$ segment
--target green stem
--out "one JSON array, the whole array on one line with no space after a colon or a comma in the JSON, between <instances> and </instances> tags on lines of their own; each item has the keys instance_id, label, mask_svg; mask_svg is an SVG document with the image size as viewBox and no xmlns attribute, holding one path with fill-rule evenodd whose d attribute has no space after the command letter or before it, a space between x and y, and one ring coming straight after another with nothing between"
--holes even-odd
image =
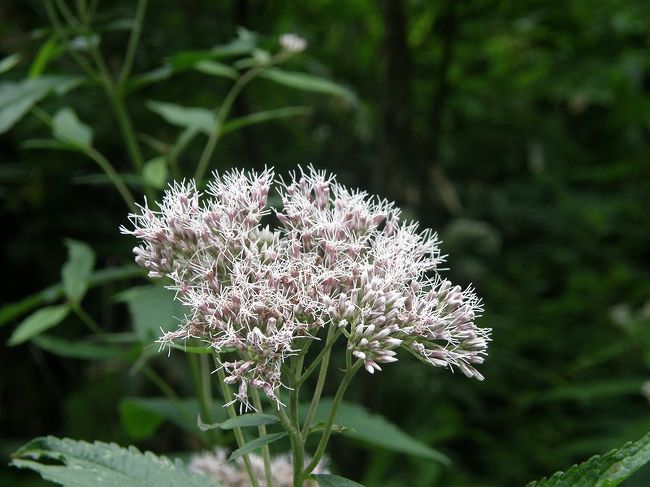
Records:
<instances>
[{"instance_id":1,"label":"green stem","mask_svg":"<svg viewBox=\"0 0 650 487\"><path fill-rule=\"evenodd\" d=\"M322 357L320 370L314 394L308 411L303 424L301 435L304 441L306 441L317 407L321 397L328 370L330 354L333 343L338 336L334 327L330 325L328 332L324 348L325 352Z\"/></svg>"},{"instance_id":2,"label":"green stem","mask_svg":"<svg viewBox=\"0 0 650 487\"><path fill-rule=\"evenodd\" d=\"M289 435L292 451L293 475L293 483L294 487L302 487L304 480L303 472L302 468L304 464L304 444L300 435L299 425L293 425L282 405L276 411L276 415Z\"/></svg>"},{"instance_id":3,"label":"green stem","mask_svg":"<svg viewBox=\"0 0 650 487\"><path fill-rule=\"evenodd\" d=\"M88 157L95 161L106 174L131 210L134 213L138 210L133 196L121 177L107 159L100 153L92 147L88 147L83 149Z\"/></svg>"},{"instance_id":4,"label":"green stem","mask_svg":"<svg viewBox=\"0 0 650 487\"><path fill-rule=\"evenodd\" d=\"M233 396L229 386L225 381L225 374L221 365L218 361L218 357L215 353L214 359L217 366L217 373L225 402L228 404L227 409L230 418L235 418L237 415L233 403L232 405ZM259 487L259 483L253 471L249 456L246 454L241 456L251 482L252 487ZM236 440L239 448L241 448L246 442L241 428L235 426L234 431Z\"/></svg>"},{"instance_id":5,"label":"green stem","mask_svg":"<svg viewBox=\"0 0 650 487\"><path fill-rule=\"evenodd\" d=\"M87 313L78 303L71 303L71 307L73 311L80 319L89 329L93 333L99 337L103 339L106 334L105 332L92 316Z\"/></svg>"},{"instance_id":6,"label":"green stem","mask_svg":"<svg viewBox=\"0 0 650 487\"><path fill-rule=\"evenodd\" d=\"M270 448L268 444L266 444L262 447L262 451L264 463L264 467L266 482L266 487L273 487L273 480L271 466ZM257 388L253 387L251 393L253 400L253 404L258 413L263 413L263 409ZM266 425L258 425L258 432L260 436L265 436L267 433Z\"/></svg>"},{"instance_id":7,"label":"green stem","mask_svg":"<svg viewBox=\"0 0 650 487\"><path fill-rule=\"evenodd\" d=\"M147 365L143 365L140 370L164 395L178 410L188 422L188 424L193 424L195 421L190 412L184 406L181 399L166 382L163 378L155 372L152 368Z\"/></svg>"},{"instance_id":8,"label":"green stem","mask_svg":"<svg viewBox=\"0 0 650 487\"><path fill-rule=\"evenodd\" d=\"M311 461L304 470L304 475L307 476L314 470L320 461L324 452L330 437L333 424L339 407L346 390L349 384L356 373L363 364L363 360L359 360L351 367L347 369L342 381L335 395L331 409L326 422L325 427L315 453Z\"/></svg>"},{"instance_id":9,"label":"green stem","mask_svg":"<svg viewBox=\"0 0 650 487\"><path fill-rule=\"evenodd\" d=\"M197 182L197 184L201 182L207 171L210 160L221 134L221 130L222 126L225 121L236 98L245 86L265 69L269 66L267 64L262 66L257 66L249 70L240 77L231 88L217 112L215 126L209 137L205 147L201 155L195 174L194 178Z\"/></svg>"},{"instance_id":10,"label":"green stem","mask_svg":"<svg viewBox=\"0 0 650 487\"><path fill-rule=\"evenodd\" d=\"M207 423L213 423L212 410L212 402L205 390L204 379L196 355L188 353L194 388L197 395L199 410L203 421ZM208 443L212 446L218 443L218 430L212 429L206 432ZM209 379L209 371L208 373L208 381Z\"/></svg>"},{"instance_id":11,"label":"green stem","mask_svg":"<svg viewBox=\"0 0 650 487\"><path fill-rule=\"evenodd\" d=\"M309 366L304 373L300 376L299 385L302 385L311 375L316 369L323 359L325 355L329 354L332 347L338 338L342 333L343 331L337 330L334 335L334 336L328 343L327 340L325 345L314 360ZM329 335L329 329L328 332Z\"/></svg>"},{"instance_id":12,"label":"green stem","mask_svg":"<svg viewBox=\"0 0 650 487\"><path fill-rule=\"evenodd\" d=\"M118 80L118 85L123 86L130 75L137 47L141 36L143 21L147 7L147 0L139 0L136 10L133 27L131 33L123 65Z\"/></svg>"}]
</instances>

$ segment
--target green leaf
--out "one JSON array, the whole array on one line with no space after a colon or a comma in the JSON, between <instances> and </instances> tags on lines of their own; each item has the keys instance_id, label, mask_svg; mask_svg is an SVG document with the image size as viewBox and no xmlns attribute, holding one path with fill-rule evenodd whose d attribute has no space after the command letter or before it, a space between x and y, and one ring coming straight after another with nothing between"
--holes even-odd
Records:
<instances>
[{"instance_id":1,"label":"green leaf","mask_svg":"<svg viewBox=\"0 0 650 487\"><path fill-rule=\"evenodd\" d=\"M59 44L56 37L52 36L40 47L36 57L29 68L28 77L31 78L37 78L42 75L49 61L57 58L65 51Z\"/></svg>"},{"instance_id":2,"label":"green leaf","mask_svg":"<svg viewBox=\"0 0 650 487\"><path fill-rule=\"evenodd\" d=\"M122 401L119 407L120 421L130 438L137 440L147 439L152 437L160 426L164 423L164 417L141 406L136 403L126 401Z\"/></svg>"},{"instance_id":3,"label":"green leaf","mask_svg":"<svg viewBox=\"0 0 650 487\"><path fill-rule=\"evenodd\" d=\"M139 408L166 420L174 424L184 430L193 433L197 431L196 420L199 411L199 407L196 399L180 399L177 404L170 402L167 398L161 397L129 397L123 399L121 403L128 403L130 408ZM213 401L212 417L218 420L223 420L227 418L227 411L217 401Z\"/></svg>"},{"instance_id":4,"label":"green leaf","mask_svg":"<svg viewBox=\"0 0 650 487\"><path fill-rule=\"evenodd\" d=\"M212 354L212 348L208 348L204 346L189 346L184 344L182 345L174 343L169 343L169 347L188 353L195 354Z\"/></svg>"},{"instance_id":5,"label":"green leaf","mask_svg":"<svg viewBox=\"0 0 650 487\"><path fill-rule=\"evenodd\" d=\"M148 108L162 117L169 123L175 125L187 128L194 128L200 130L208 135L213 131L216 124L216 116L212 111L204 108L186 107L174 104L154 101L150 101L146 103Z\"/></svg>"},{"instance_id":6,"label":"green leaf","mask_svg":"<svg viewBox=\"0 0 650 487\"><path fill-rule=\"evenodd\" d=\"M48 436L32 440L15 453L11 465L36 471L45 479L67 487L80 487L92 485L101 485L107 487L140 487L153 484L157 487L173 487L177 486L198 487L212 487L216 486L208 477L193 473L179 460L173 461L163 456L157 456L150 452L142 453L134 447L122 448L117 445L100 442L90 443Z\"/></svg>"},{"instance_id":7,"label":"green leaf","mask_svg":"<svg viewBox=\"0 0 650 487\"><path fill-rule=\"evenodd\" d=\"M34 79L27 79L17 82L7 82L0 84L0 134L6 132L17 122L39 101L52 92L59 94L63 94L79 84L82 79L77 77L59 76L46 76Z\"/></svg>"},{"instance_id":8,"label":"green leaf","mask_svg":"<svg viewBox=\"0 0 650 487\"><path fill-rule=\"evenodd\" d=\"M95 259L95 255L90 246L82 242L69 239L65 242L68 249L68 259L62 269L61 273L64 291L68 300L74 304L79 304L83 298L89 286L89 281L94 267Z\"/></svg>"},{"instance_id":9,"label":"green leaf","mask_svg":"<svg viewBox=\"0 0 650 487\"><path fill-rule=\"evenodd\" d=\"M360 405L343 401L340 405L334 422L350 429L342 431L342 436L361 441L368 444L389 450L429 459L445 464L450 464L449 458L442 453L434 449L408 434L382 416L370 412ZM321 400L315 415L315 421L325 421L333 403L331 399L326 398ZM301 405L301 414L306 413L308 405Z\"/></svg>"},{"instance_id":10,"label":"green leaf","mask_svg":"<svg viewBox=\"0 0 650 487\"><path fill-rule=\"evenodd\" d=\"M13 54L8 56L0 60L0 74L7 72L13 68L20 60L20 56L17 52Z\"/></svg>"},{"instance_id":11,"label":"green leaf","mask_svg":"<svg viewBox=\"0 0 650 487\"><path fill-rule=\"evenodd\" d=\"M232 452L229 458L229 462L241 456L252 452L262 447L263 446L276 441L289 435L287 432L282 432L280 433L276 433L260 436L250 441L245 444L240 448Z\"/></svg>"},{"instance_id":12,"label":"green leaf","mask_svg":"<svg viewBox=\"0 0 650 487\"><path fill-rule=\"evenodd\" d=\"M148 72L132 77L127 84L127 92L131 92L148 85L154 83L170 78L173 73L172 67L168 65L164 65L160 67Z\"/></svg>"},{"instance_id":13,"label":"green leaf","mask_svg":"<svg viewBox=\"0 0 650 487\"><path fill-rule=\"evenodd\" d=\"M248 126L284 118L310 114L313 110L309 107L288 107L278 109L258 112L248 115L236 118L229 121L224 124L221 130L222 135L239 129Z\"/></svg>"},{"instance_id":14,"label":"green leaf","mask_svg":"<svg viewBox=\"0 0 650 487\"><path fill-rule=\"evenodd\" d=\"M275 68L270 68L262 73L260 76L285 86L301 90L326 94L342 97L352 104L356 103L356 95L348 89L332 81L323 78L308 74L299 72L286 71Z\"/></svg>"},{"instance_id":15,"label":"green leaf","mask_svg":"<svg viewBox=\"0 0 650 487\"><path fill-rule=\"evenodd\" d=\"M53 136L61 141L77 147L91 147L93 135L92 129L79 120L75 112L71 109L66 107L58 111L52 119Z\"/></svg>"},{"instance_id":16,"label":"green leaf","mask_svg":"<svg viewBox=\"0 0 650 487\"><path fill-rule=\"evenodd\" d=\"M44 304L51 303L60 298L64 295L63 285L58 283L29 296L17 302L4 305L0 309L0 326L4 325L13 320ZM144 276L144 272L140 267L133 265L128 266L114 267L103 269L93 272L89 280L89 287L95 287L110 282Z\"/></svg>"},{"instance_id":17,"label":"green leaf","mask_svg":"<svg viewBox=\"0 0 650 487\"><path fill-rule=\"evenodd\" d=\"M65 319L69 312L69 305L60 305L56 306L51 306L43 308L35 312L25 319L14 331L8 341L8 345L13 346L20 344L57 325Z\"/></svg>"},{"instance_id":18,"label":"green leaf","mask_svg":"<svg viewBox=\"0 0 650 487\"><path fill-rule=\"evenodd\" d=\"M132 319L134 330L143 343L150 343L161 335L161 329L167 331L177 328L179 321L185 314L184 307L178 302L174 300L174 294L168 290L157 286L149 285L129 289L119 294L118 299L127 303Z\"/></svg>"},{"instance_id":19,"label":"green leaf","mask_svg":"<svg viewBox=\"0 0 650 487\"><path fill-rule=\"evenodd\" d=\"M155 188L162 189L166 184L168 177L168 169L166 160L164 157L160 156L146 162L143 168L143 177L145 181Z\"/></svg>"},{"instance_id":20,"label":"green leaf","mask_svg":"<svg viewBox=\"0 0 650 487\"><path fill-rule=\"evenodd\" d=\"M635 442L630 442L618 449L614 449L601 456L595 456L585 462L573 466L565 472L557 472L552 477L528 484L528 487L610 487L617 486L637 470L650 461L650 432L641 439Z\"/></svg>"},{"instance_id":21,"label":"green leaf","mask_svg":"<svg viewBox=\"0 0 650 487\"><path fill-rule=\"evenodd\" d=\"M124 354L119 348L109 347L104 344L100 344L82 341L73 341L49 335L40 335L33 338L32 342L40 348L58 356L86 360L105 360L119 357Z\"/></svg>"},{"instance_id":22,"label":"green leaf","mask_svg":"<svg viewBox=\"0 0 650 487\"><path fill-rule=\"evenodd\" d=\"M320 487L363 487L363 485L348 479L336 475L328 474L313 474L312 476L317 482Z\"/></svg>"},{"instance_id":23,"label":"green leaf","mask_svg":"<svg viewBox=\"0 0 650 487\"><path fill-rule=\"evenodd\" d=\"M249 427L270 424L277 423L278 421L276 417L272 415L257 413L251 413L233 417L235 418L230 418L220 423L207 424L203 422L199 415L197 422L198 426L201 431L205 431L218 428L224 430L233 429L239 427Z\"/></svg>"},{"instance_id":24,"label":"green leaf","mask_svg":"<svg viewBox=\"0 0 650 487\"><path fill-rule=\"evenodd\" d=\"M194 65L194 69L205 74L233 79L237 79L239 75L238 71L227 65L209 59L205 59L198 62Z\"/></svg>"}]
</instances>

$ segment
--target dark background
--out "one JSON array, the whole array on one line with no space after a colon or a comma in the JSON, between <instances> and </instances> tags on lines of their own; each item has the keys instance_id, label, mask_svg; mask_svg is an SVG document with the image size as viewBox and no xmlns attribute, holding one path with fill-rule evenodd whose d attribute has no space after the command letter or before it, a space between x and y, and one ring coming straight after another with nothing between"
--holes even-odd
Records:
<instances>
[{"instance_id":1,"label":"dark background","mask_svg":"<svg viewBox=\"0 0 650 487\"><path fill-rule=\"evenodd\" d=\"M152 70L174 51L209 48L231 39L238 25L259 33L269 42L282 32L295 32L309 40L309 48L288 66L327 77L353 89L360 102L353 106L335 98L294 91L263 80L254 81L235 106L236 115L280 106L306 104L316 107L312 116L251 127L225 138L216 151L211 169L273 165L281 173L306 163L337 173L341 182L396 200L408 216L440 232L453 281L474 284L486 307L480 325L494 329L483 384L439 369L427 368L406 358L375 376L362 376L351 389L350 397L394 421L412 435L450 455L454 465L448 470L426 461L333 439L332 462L338 472L369 485L518 486L644 435L650 428L650 405L639 389L650 377L650 226L648 222L650 200L650 7L645 0L500 1L493 0L277 1L244 0L157 2L150 6L134 72ZM98 172L83 156L71 153L24 150L20 144L46 131L36 118L27 118L0 138L0 189L3 262L2 302L12 302L56 282L66 255L63 238L85 240L98 252L98 267L130 262L133 242L117 232L128 211L108 186L83 184L83 176ZM1 350L0 413L3 456L33 436L47 434L130 443L120 425L117 404L123 395L145 388L125 372L56 357L30 344ZM186 73L144 90L128 101L137 131L170 141L177 131L144 108L145 98L211 108L225 92L227 81ZM97 144L119 169L128 170L126 152L101 91L85 88L42 104L49 112L67 104L94 128ZM48 25L40 2L4 2L0 9L0 57L16 52L31 60L40 46L33 31ZM110 305L111 289L94 291L87 304L111 330L129 329L125 309ZM155 439L137 445L160 452L180 450L182 433L169 426ZM101 47L111 66L119 67L127 34L118 32L103 36ZM107 18L129 17L134 6L129 2L101 2L100 11ZM204 139L193 144L181 163L185 175L191 175ZM49 73L76 71L69 59L51 64ZM629 481L629 485L647 485L648 469ZM35 476L3 473L13 483ZM84 333L73 318L65 327ZM0 328L3 342L14 326Z\"/></svg>"}]
</instances>

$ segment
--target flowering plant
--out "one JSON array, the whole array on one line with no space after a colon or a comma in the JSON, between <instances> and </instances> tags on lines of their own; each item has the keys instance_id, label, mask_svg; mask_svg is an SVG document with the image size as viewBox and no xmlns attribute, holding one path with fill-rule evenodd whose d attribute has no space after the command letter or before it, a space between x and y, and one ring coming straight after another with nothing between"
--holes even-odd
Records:
<instances>
[{"instance_id":1,"label":"flowering plant","mask_svg":"<svg viewBox=\"0 0 650 487\"><path fill-rule=\"evenodd\" d=\"M273 411L292 443L294 485L302 485L321 460L331 433L337 409L353 376L363 367L369 374L381 370L380 364L396 363L398 348L409 352L427 364L459 370L469 377L483 378L474 366L483 362L491 330L477 327L474 321L483 308L471 288L456 287L439 275L439 265L444 261L436 235L428 230L420 232L416 223L401 222L399 210L391 203L341 185L330 175L310 169L276 181L272 169L257 173L237 171L214 175L204 200L193 181L172 184L156 211L145 202L140 212L131 215L132 228L121 229L143 241L134 251L137 263L149 270L149 277L166 279L188 311L180 326L159 338L160 346L201 345L213 353L217 373L231 416L249 410L263 413L260 391L270 400ZM305 445L328 373L331 349L340 338L345 341L345 362L339 386L313 458L305 462ZM298 402L301 387L318 368L318 380L306 416L299 419ZM281 207L270 208L267 197L275 184L281 200ZM243 458L255 486L249 458ZM242 434L236 432L240 448L244 447ZM270 470L267 449L265 457L268 474ZM320 345L320 351L311 350L315 342ZM259 430L266 439L266 429Z\"/></svg>"}]
</instances>

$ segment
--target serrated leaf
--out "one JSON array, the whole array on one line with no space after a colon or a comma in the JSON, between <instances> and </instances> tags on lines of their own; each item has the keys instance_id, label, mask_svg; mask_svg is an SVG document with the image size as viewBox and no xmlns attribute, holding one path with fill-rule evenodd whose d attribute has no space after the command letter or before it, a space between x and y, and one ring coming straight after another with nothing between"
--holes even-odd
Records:
<instances>
[{"instance_id":1,"label":"serrated leaf","mask_svg":"<svg viewBox=\"0 0 650 487\"><path fill-rule=\"evenodd\" d=\"M197 419L197 425L201 431L206 431L214 429L220 429L227 430L239 427L249 427L276 423L278 422L277 418L272 415L257 413L248 413L250 414L245 414L228 419L220 423L207 424L203 422L199 415Z\"/></svg>"},{"instance_id":2,"label":"serrated leaf","mask_svg":"<svg viewBox=\"0 0 650 487\"><path fill-rule=\"evenodd\" d=\"M346 478L335 475L329 474L313 474L312 476L318 483L319 487L364 487L363 485Z\"/></svg>"},{"instance_id":3,"label":"serrated leaf","mask_svg":"<svg viewBox=\"0 0 650 487\"><path fill-rule=\"evenodd\" d=\"M58 356L87 360L105 360L119 357L124 353L119 349L101 344L78 341L73 341L49 335L40 335L33 338L32 342L40 348Z\"/></svg>"},{"instance_id":4,"label":"serrated leaf","mask_svg":"<svg viewBox=\"0 0 650 487\"><path fill-rule=\"evenodd\" d=\"M67 487L84 487L90 485L101 485L107 487L141 487L145 485L154 485L158 487L174 487L180 485L190 487L214 487L215 483L205 476L193 473L179 460L173 461L163 456L157 456L150 452L143 453L131 445L128 449L114 444L99 442L90 443L48 436L33 440L15 453L11 465L36 471L45 479Z\"/></svg>"},{"instance_id":5,"label":"serrated leaf","mask_svg":"<svg viewBox=\"0 0 650 487\"><path fill-rule=\"evenodd\" d=\"M353 92L339 84L323 78L305 73L281 70L277 68L270 68L262 73L260 76L285 86L306 91L328 94L341 97L352 103L356 103L356 97Z\"/></svg>"},{"instance_id":6,"label":"serrated leaf","mask_svg":"<svg viewBox=\"0 0 650 487\"><path fill-rule=\"evenodd\" d=\"M210 135L216 124L216 116L212 111L204 108L192 107L185 107L175 104L152 101L148 101L147 107L165 119L168 123L186 128L194 128Z\"/></svg>"},{"instance_id":7,"label":"serrated leaf","mask_svg":"<svg viewBox=\"0 0 650 487\"><path fill-rule=\"evenodd\" d=\"M229 458L229 462L241 456L252 452L262 447L263 446L276 441L289 435L287 432L282 432L280 433L276 433L264 435L256 438L248 442L240 448L232 452Z\"/></svg>"},{"instance_id":8,"label":"serrated leaf","mask_svg":"<svg viewBox=\"0 0 650 487\"><path fill-rule=\"evenodd\" d=\"M173 292L161 287L151 285L132 288L119 294L118 299L127 303L132 320L134 330L143 343L150 343L159 337L162 333L161 329L167 331L177 328L180 320L185 314L184 306L175 300Z\"/></svg>"},{"instance_id":9,"label":"serrated leaf","mask_svg":"<svg viewBox=\"0 0 650 487\"><path fill-rule=\"evenodd\" d=\"M71 109L66 107L58 111L52 119L52 135L63 142L71 144L75 146L84 148L92 145L93 132L91 128L79 120L75 112Z\"/></svg>"},{"instance_id":10,"label":"serrated leaf","mask_svg":"<svg viewBox=\"0 0 650 487\"><path fill-rule=\"evenodd\" d=\"M164 157L160 156L146 162L143 168L143 178L148 184L156 188L161 189L165 186L168 178L168 170L167 163Z\"/></svg>"},{"instance_id":11,"label":"serrated leaf","mask_svg":"<svg viewBox=\"0 0 650 487\"><path fill-rule=\"evenodd\" d=\"M229 121L224 124L221 130L222 135L248 126L284 118L292 117L302 115L306 115L312 112L311 107L287 107L278 109L258 112L248 115L236 118Z\"/></svg>"},{"instance_id":12,"label":"serrated leaf","mask_svg":"<svg viewBox=\"0 0 650 487\"><path fill-rule=\"evenodd\" d=\"M239 75L238 71L229 66L222 63L217 62L210 59L205 59L198 62L194 64L194 69L205 74L221 77L225 77L231 79L237 79Z\"/></svg>"},{"instance_id":13,"label":"serrated leaf","mask_svg":"<svg viewBox=\"0 0 650 487\"><path fill-rule=\"evenodd\" d=\"M79 304L83 298L88 288L95 261L95 255L90 246L82 242L69 239L65 242L68 249L68 259L62 268L61 275L65 294L69 301L75 304Z\"/></svg>"},{"instance_id":14,"label":"serrated leaf","mask_svg":"<svg viewBox=\"0 0 650 487\"><path fill-rule=\"evenodd\" d=\"M573 466L565 472L558 472L549 478L545 478L539 481L530 483L527 487L613 487L618 485L640 468L650 461L650 432L641 439L635 442L630 442L618 449L612 450L600 456L595 456L585 462Z\"/></svg>"},{"instance_id":15,"label":"serrated leaf","mask_svg":"<svg viewBox=\"0 0 650 487\"><path fill-rule=\"evenodd\" d=\"M51 306L40 309L29 316L15 329L8 341L8 345L13 346L20 344L57 325L65 319L69 312L69 307L66 305L60 305L56 306Z\"/></svg>"},{"instance_id":16,"label":"serrated leaf","mask_svg":"<svg viewBox=\"0 0 650 487\"><path fill-rule=\"evenodd\" d=\"M14 53L0 60L0 74L7 72L13 68L20 60L20 54Z\"/></svg>"},{"instance_id":17,"label":"serrated leaf","mask_svg":"<svg viewBox=\"0 0 650 487\"><path fill-rule=\"evenodd\" d=\"M340 405L335 418L336 423L348 429L342 432L342 436L361 441L368 444L386 449L433 460L446 465L451 463L449 458L437 450L412 437L395 425L380 415L372 413L360 405L343 401ZM316 421L325 421L332 405L332 400L324 397L319 404L314 419ZM301 406L301 413L306 412L308 405Z\"/></svg>"}]
</instances>

